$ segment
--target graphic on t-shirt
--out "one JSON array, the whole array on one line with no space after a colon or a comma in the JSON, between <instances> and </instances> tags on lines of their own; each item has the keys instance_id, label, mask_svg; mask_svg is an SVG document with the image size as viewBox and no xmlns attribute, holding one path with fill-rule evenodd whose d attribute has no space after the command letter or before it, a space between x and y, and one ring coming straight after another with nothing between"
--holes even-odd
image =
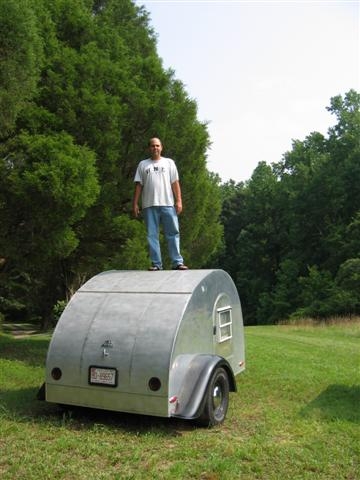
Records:
<instances>
[{"instance_id":1,"label":"graphic on t-shirt","mask_svg":"<svg viewBox=\"0 0 360 480\"><path fill-rule=\"evenodd\" d=\"M145 171L148 176L150 173L164 173L166 172L166 168L164 167L153 166L148 168ZM152 172L151 171L152 169Z\"/></svg>"}]
</instances>

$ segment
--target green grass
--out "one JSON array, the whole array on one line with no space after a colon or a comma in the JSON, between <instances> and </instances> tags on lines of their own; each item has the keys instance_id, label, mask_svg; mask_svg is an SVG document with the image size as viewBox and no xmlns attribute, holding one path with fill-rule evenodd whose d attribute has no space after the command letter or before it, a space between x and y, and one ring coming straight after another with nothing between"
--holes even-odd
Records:
<instances>
[{"instance_id":1,"label":"green grass","mask_svg":"<svg viewBox=\"0 0 360 480\"><path fill-rule=\"evenodd\" d=\"M80 409L65 413L57 406L37 401L35 397L44 377L44 366L49 336L39 335L15 338L11 335L0 335L0 476L1 480L64 479L68 480L133 479L189 479L210 480L245 479L284 480L289 479L360 480L360 321L324 326L311 325L246 327L246 371L238 377L238 393L231 394L229 411L224 425L211 429L201 429L182 421Z\"/></svg>"}]
</instances>

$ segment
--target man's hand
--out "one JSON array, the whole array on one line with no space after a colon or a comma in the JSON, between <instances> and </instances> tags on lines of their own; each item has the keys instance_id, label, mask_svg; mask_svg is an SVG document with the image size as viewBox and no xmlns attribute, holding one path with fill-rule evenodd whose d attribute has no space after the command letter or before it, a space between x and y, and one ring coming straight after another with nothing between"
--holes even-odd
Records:
<instances>
[{"instance_id":1,"label":"man's hand","mask_svg":"<svg viewBox=\"0 0 360 480\"><path fill-rule=\"evenodd\" d=\"M182 201L176 201L175 205L176 213L179 215L182 211Z\"/></svg>"},{"instance_id":2,"label":"man's hand","mask_svg":"<svg viewBox=\"0 0 360 480\"><path fill-rule=\"evenodd\" d=\"M132 209L134 217L137 218L140 214L140 209L138 205L142 191L142 185L138 182L136 182L135 187L134 195L133 200L133 209Z\"/></svg>"},{"instance_id":3,"label":"man's hand","mask_svg":"<svg viewBox=\"0 0 360 480\"><path fill-rule=\"evenodd\" d=\"M140 209L138 205L138 204L134 205L133 206L133 214L136 219L140 214Z\"/></svg>"},{"instance_id":4,"label":"man's hand","mask_svg":"<svg viewBox=\"0 0 360 480\"><path fill-rule=\"evenodd\" d=\"M175 199L175 205L176 213L179 215L182 211L182 200L181 189L179 181L175 181L175 182L171 184L173 192Z\"/></svg>"}]
</instances>

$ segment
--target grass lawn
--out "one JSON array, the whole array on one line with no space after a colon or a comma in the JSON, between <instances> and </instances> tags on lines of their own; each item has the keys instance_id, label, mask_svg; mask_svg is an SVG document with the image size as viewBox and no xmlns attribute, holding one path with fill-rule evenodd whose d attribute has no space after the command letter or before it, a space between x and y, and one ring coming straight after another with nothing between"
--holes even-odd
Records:
<instances>
[{"instance_id":1,"label":"grass lawn","mask_svg":"<svg viewBox=\"0 0 360 480\"><path fill-rule=\"evenodd\" d=\"M299 479L360 480L360 320L323 326L259 326L246 328L246 371L238 377L238 392L230 395L230 407L224 424L211 429L200 429L185 421L79 409L64 413L58 406L37 401L36 394L44 379L44 364L50 335L31 335L27 337L0 334L0 479L5 480L28 480L173 479L225 480L232 479L294 480Z\"/></svg>"}]
</instances>

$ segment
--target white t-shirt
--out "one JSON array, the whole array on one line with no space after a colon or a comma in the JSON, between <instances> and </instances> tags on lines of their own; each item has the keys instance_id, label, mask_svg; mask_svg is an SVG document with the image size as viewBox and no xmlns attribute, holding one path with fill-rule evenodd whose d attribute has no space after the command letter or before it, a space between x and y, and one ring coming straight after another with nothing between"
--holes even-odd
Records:
<instances>
[{"instance_id":1,"label":"white t-shirt","mask_svg":"<svg viewBox=\"0 0 360 480\"><path fill-rule=\"evenodd\" d=\"M142 208L145 208L153 206L174 206L174 198L171 185L179 179L177 168L174 161L169 158L162 157L158 160L146 159L139 163L136 172L134 182L138 182L143 186L142 195Z\"/></svg>"}]
</instances>

